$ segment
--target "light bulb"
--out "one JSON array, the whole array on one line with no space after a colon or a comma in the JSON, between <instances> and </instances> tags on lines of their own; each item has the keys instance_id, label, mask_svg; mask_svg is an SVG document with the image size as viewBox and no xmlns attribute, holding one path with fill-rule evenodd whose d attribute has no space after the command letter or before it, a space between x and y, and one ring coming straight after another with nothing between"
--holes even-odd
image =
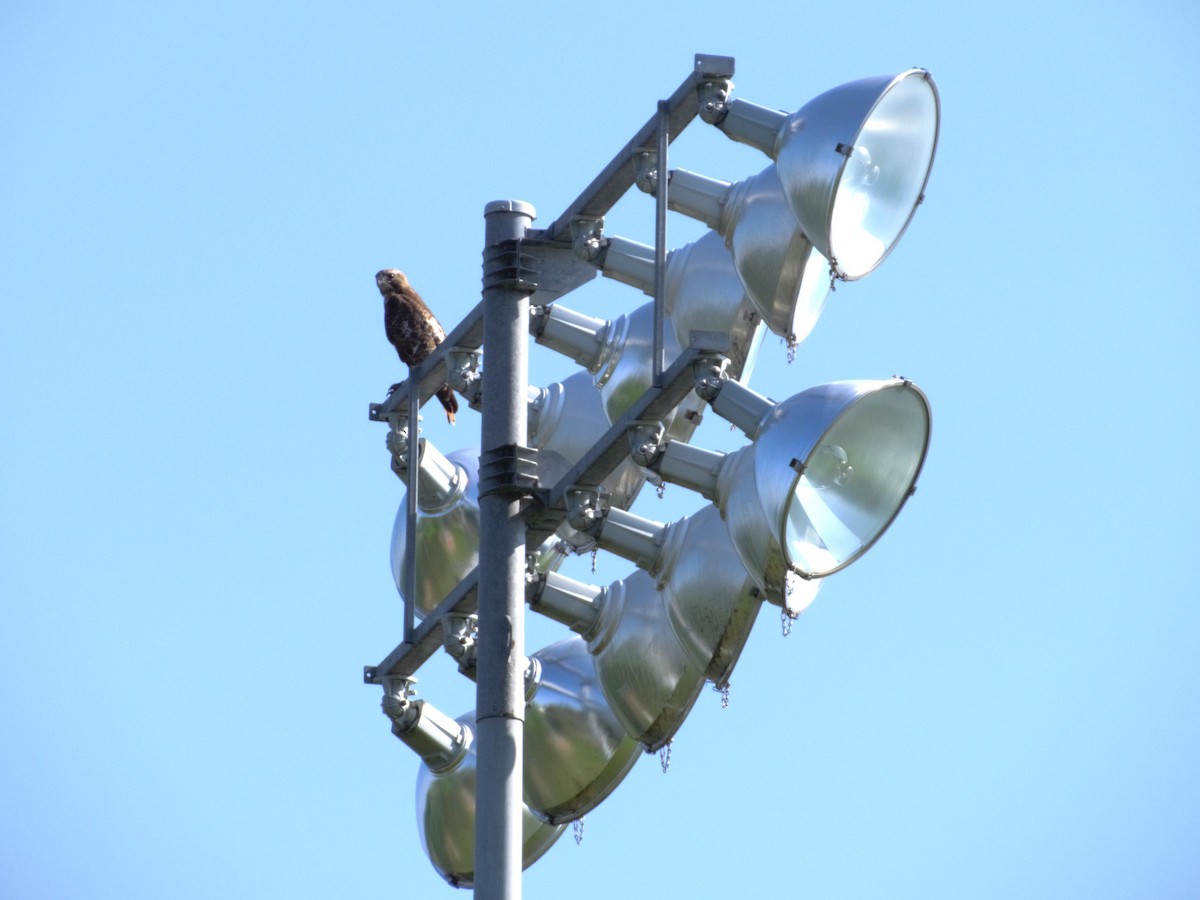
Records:
<instances>
[{"instance_id":1,"label":"light bulb","mask_svg":"<svg viewBox=\"0 0 1200 900\"><path fill-rule=\"evenodd\" d=\"M853 148L842 178L842 186L851 188L859 186L868 187L874 184L878 179L880 172L879 166L873 164L870 150L861 144Z\"/></svg>"},{"instance_id":2,"label":"light bulb","mask_svg":"<svg viewBox=\"0 0 1200 900\"><path fill-rule=\"evenodd\" d=\"M805 472L805 476L816 489L823 489L832 485L844 486L851 476L853 469L849 462L847 454L842 446L831 444L823 444L817 452Z\"/></svg>"}]
</instances>

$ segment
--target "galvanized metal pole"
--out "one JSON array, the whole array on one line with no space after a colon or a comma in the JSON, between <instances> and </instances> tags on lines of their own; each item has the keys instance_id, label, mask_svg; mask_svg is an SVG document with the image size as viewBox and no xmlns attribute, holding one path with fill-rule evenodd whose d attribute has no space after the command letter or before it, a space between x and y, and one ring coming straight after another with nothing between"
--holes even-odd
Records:
<instances>
[{"instance_id":1,"label":"galvanized metal pole","mask_svg":"<svg viewBox=\"0 0 1200 900\"><path fill-rule=\"evenodd\" d=\"M527 438L529 290L522 280L520 243L535 215L533 207L520 201L495 201L485 207L484 289L483 294L484 380L481 453L476 737L478 741L477 799L475 841L475 897L485 900L515 900L521 896L523 781L522 775L525 704L524 601L525 527L519 495L485 473L490 461L504 458L506 448L520 447Z\"/></svg>"}]
</instances>

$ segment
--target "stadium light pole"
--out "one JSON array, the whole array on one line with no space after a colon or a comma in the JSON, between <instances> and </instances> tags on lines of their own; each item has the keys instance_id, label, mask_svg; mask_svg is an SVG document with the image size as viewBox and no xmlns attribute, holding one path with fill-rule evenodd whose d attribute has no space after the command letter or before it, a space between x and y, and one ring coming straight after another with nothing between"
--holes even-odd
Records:
<instances>
[{"instance_id":1,"label":"stadium light pole","mask_svg":"<svg viewBox=\"0 0 1200 900\"><path fill-rule=\"evenodd\" d=\"M529 298L534 289L522 264L521 243L535 215L533 207L520 201L495 201L485 208L483 331L487 355L487 401L482 410L479 504L480 511L479 570L486 575L479 582L478 612L477 707L478 768L475 837L477 885L474 895L482 900L509 900L520 896L525 699L524 586L526 531L521 509L520 472L527 428Z\"/></svg>"},{"instance_id":2,"label":"stadium light pole","mask_svg":"<svg viewBox=\"0 0 1200 900\"><path fill-rule=\"evenodd\" d=\"M546 229L533 230L534 208L521 200L500 200L486 205L482 301L370 416L389 425L394 470L410 484L397 585L405 601L404 639L379 665L364 667L364 681L381 686L394 734L415 750L446 789L431 805L442 845L425 853L447 880L489 900L517 900L523 871L553 844L562 827L599 803L629 769L633 742L652 748L670 740L706 678L725 685L762 599L778 603L791 618L807 603L789 603L793 578L820 579L855 561L883 532L915 488L929 438L929 410L923 394L906 380L825 384L776 403L743 387L764 324L793 344L807 335L825 303L824 273L850 281L867 275L892 250L922 198L936 143L939 113L936 89L924 69L843 85L791 114L729 98L734 60L697 54L694 71L574 202ZM447 381L482 412L475 524L451 537L477 543L479 564L438 601L426 596L416 625L418 485L465 508L472 477L431 448L424 465L415 412ZM607 431L560 442L529 435L528 340L534 303L534 335L595 374ZM766 152L776 166L734 184L667 168L667 144L697 115L730 137ZM695 491L713 504L671 526L638 517L602 486L622 465ZM637 562L640 571L601 590L539 570L538 553L561 530ZM413 697L414 672L442 645L476 681L476 712L453 720ZM654 304L612 321L551 306L558 298L590 281L597 270L653 294ZM633 185L656 196L654 248L603 234L604 216ZM704 404L747 434L751 446L725 455L687 445ZM525 601L577 632L580 638L525 656ZM715 231L668 256L665 221L668 208L698 217ZM572 657L572 677L543 685L545 709L566 698L554 714L529 710L543 663L553 668ZM614 740L597 741L594 727L564 728L563 709L577 722L608 715ZM525 784L526 715L533 720L529 786ZM483 376L474 370L477 349L487 348ZM455 825L434 807L452 802ZM458 843L469 826L474 828L473 848ZM566 758L572 740L582 756Z\"/></svg>"}]
</instances>

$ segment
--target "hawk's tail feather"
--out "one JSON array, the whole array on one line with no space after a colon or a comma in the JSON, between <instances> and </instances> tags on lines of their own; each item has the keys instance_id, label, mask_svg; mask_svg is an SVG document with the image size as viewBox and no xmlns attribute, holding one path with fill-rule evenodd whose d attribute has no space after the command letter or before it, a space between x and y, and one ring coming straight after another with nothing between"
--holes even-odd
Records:
<instances>
[{"instance_id":1,"label":"hawk's tail feather","mask_svg":"<svg viewBox=\"0 0 1200 900\"><path fill-rule=\"evenodd\" d=\"M448 384L443 384L438 390L436 394L439 401L445 410L449 423L453 425L455 422L455 416L458 410L458 405L455 393Z\"/></svg>"}]
</instances>

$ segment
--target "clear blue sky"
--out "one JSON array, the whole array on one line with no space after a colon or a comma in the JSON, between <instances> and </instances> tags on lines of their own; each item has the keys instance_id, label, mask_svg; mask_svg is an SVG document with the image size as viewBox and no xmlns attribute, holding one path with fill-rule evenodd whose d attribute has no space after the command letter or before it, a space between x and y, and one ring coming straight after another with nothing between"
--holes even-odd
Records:
<instances>
[{"instance_id":1,"label":"clear blue sky","mask_svg":"<svg viewBox=\"0 0 1200 900\"><path fill-rule=\"evenodd\" d=\"M1200 890L1200 581L1195 568L1200 408L1194 386L1200 323L1195 274L1200 15L1190 3L764 4L531 4L15 3L0 11L0 896L15 898L453 897L420 852L412 805L417 758L394 739L361 672L398 641L401 615L387 560L392 520L403 495L367 406L404 374L383 336L375 270L403 267L449 326L478 303L484 204L497 198L528 200L550 222L683 80L697 51L737 57L736 96L789 110L840 82L922 65L937 77L944 124L927 200L894 254L870 278L840 287L794 364L769 337L751 385L779 399L828 379L908 375L933 403L935 436L918 494L875 549L832 580L786 640L768 609L735 672L729 710L707 691L677 737L668 774L649 756L587 821L581 846L568 835L525 875L527 897L1195 897ZM697 122L674 144L671 163L731 181L760 171L766 159ZM474 703L447 659L422 671L422 695L455 716ZM569 300L594 315L616 316L645 300L622 284L594 282ZM651 242L652 202L637 194L614 210L609 232ZM685 490L649 491L635 509L668 522L699 505ZM478 441L474 412L450 429L431 412L426 433L446 452ZM556 381L572 369L539 347L533 377ZM602 554L595 582L623 578L632 564ZM566 634L542 621L530 628L530 650ZM707 422L697 442L733 446L719 423ZM672 215L675 246L700 232Z\"/></svg>"}]
</instances>

